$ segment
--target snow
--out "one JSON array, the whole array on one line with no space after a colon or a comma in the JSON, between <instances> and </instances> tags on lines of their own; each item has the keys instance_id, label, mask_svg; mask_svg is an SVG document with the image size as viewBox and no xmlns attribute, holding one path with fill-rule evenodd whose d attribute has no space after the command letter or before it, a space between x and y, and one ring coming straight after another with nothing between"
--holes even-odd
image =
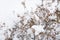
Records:
<instances>
[{"instance_id":1,"label":"snow","mask_svg":"<svg viewBox=\"0 0 60 40\"><path fill-rule=\"evenodd\" d=\"M35 35L38 35L39 33L44 31L43 26L41 25L33 25L32 28L35 29L36 33L35 31Z\"/></svg>"},{"instance_id":2,"label":"snow","mask_svg":"<svg viewBox=\"0 0 60 40\"><path fill-rule=\"evenodd\" d=\"M28 12L31 12L32 9L32 11L36 9L37 5L40 5L38 6L42 5L42 0L26 0L25 2L26 6L25 10L22 4L20 3L25 0L0 0L0 23L4 23L5 22L7 27L3 27L2 30L0 28L0 40L4 40L4 38L3 34L5 31L6 30L10 29L8 28L13 28L12 25L13 27L14 23L18 21L17 16L17 14L23 15L25 11L26 12L28 9ZM55 2L51 4L51 6L45 4L50 3L52 2L50 1L46 1L48 2L44 1L43 3L44 7L48 9L50 12L50 13L54 13L56 10L58 8L59 11L60 9L60 4L59 2L58 7L57 4L57 0ZM32 28L35 29L36 33L35 31L35 35L37 35L41 32L44 31L43 28L43 26L41 25L33 25ZM55 19L56 17L56 16L52 16L48 18ZM32 31L30 29L27 31ZM18 40L16 39L18 38L14 39L14 40ZM56 9L56 5L57 7ZM36 18L37 18L37 17L36 16ZM28 19L29 19L29 18L28 17Z\"/></svg>"}]
</instances>

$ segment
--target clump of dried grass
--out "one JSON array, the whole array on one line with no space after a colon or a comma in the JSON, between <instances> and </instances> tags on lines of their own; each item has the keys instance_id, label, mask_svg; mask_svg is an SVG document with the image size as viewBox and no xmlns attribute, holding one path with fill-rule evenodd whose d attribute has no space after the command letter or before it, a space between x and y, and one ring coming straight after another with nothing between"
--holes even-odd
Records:
<instances>
[{"instance_id":1,"label":"clump of dried grass","mask_svg":"<svg viewBox=\"0 0 60 40\"><path fill-rule=\"evenodd\" d=\"M28 19L28 17L25 16L24 14L23 16L17 15L17 16L21 20L15 24L15 28L12 28L12 30L9 29L9 31L11 31L11 33L9 38L6 38L6 40L13 40L13 39L15 35L18 35L16 36L19 40L24 40L25 38L26 40L31 40L32 38L33 40L56 40L57 39L56 36L60 34L60 31L56 31L57 30L57 28L59 28L60 26L58 27L58 24L60 24L59 22L60 22L59 19L60 19L60 12L59 11L57 11L54 14L51 14L50 11L42 6L42 7L39 6L36 8L36 11L35 11L29 14L28 12L26 15L30 15L30 19ZM41 32L38 35L35 35L35 29L32 28L33 25L43 25L45 27L43 28L44 29L44 32ZM49 19L50 16L55 15L57 18L54 19ZM28 34L27 30L30 29L32 31L32 33ZM25 3L23 2L22 4L25 6ZM34 14L32 15L32 14ZM36 17L38 17L36 18ZM39 18L37 19L37 18ZM41 23L42 22L42 24ZM28 20L27 19L28 19ZM45 26L44 25L45 25ZM12 39L11 39L12 38Z\"/></svg>"}]
</instances>

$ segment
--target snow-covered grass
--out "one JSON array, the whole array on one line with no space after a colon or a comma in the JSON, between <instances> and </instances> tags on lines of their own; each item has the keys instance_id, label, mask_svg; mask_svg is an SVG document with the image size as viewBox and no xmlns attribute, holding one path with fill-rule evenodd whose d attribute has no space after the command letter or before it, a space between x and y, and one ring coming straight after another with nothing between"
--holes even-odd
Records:
<instances>
[{"instance_id":1,"label":"snow-covered grass","mask_svg":"<svg viewBox=\"0 0 60 40\"><path fill-rule=\"evenodd\" d=\"M56 10L58 8L58 10L60 11L60 3L58 4L58 1L56 0L52 3L52 1L50 0L48 1L47 0L43 1L43 3L42 3L42 0L0 0L0 24L2 24L5 23L5 25L4 24L2 28L0 28L0 40L4 40L5 38L3 34L4 34L4 32L6 32L6 29L8 31L8 29L11 29L12 30L11 28L13 28L15 24L16 23L19 22L20 19L19 18L17 18L17 15L23 16L22 15L28 16L26 17L29 20L29 19L31 16L36 16L37 17L36 19L38 19L39 20L38 17L36 16L36 14L27 14L27 15L24 14L25 12L30 13L33 12L33 13L35 12L38 5L40 8L42 4L43 4L42 8L48 9L50 14L52 14L52 16L49 17L49 19L56 19L56 16L54 15L56 11ZM41 32L45 30L44 30L42 25L33 25L32 28L37 32L35 32L35 35L39 34ZM26 8L24 8L24 5L22 5L22 2L25 2L25 6L26 6ZM41 14L38 14L42 16ZM14 39L14 40L17 40L17 39ZM45 17L43 18L44 19ZM28 31L30 30L31 31L30 29ZM3 29L1 30L1 29ZM8 34L10 34L8 33ZM57 5L58 4L58 5ZM38 12L39 13L39 12ZM30 17L29 17L30 16ZM1 26L1 25L0 25Z\"/></svg>"}]
</instances>

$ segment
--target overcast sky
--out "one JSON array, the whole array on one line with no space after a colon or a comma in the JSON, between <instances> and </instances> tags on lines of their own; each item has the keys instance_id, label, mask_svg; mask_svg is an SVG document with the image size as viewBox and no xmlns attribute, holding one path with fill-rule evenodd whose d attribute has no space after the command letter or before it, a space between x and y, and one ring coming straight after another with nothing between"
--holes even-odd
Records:
<instances>
[{"instance_id":1,"label":"overcast sky","mask_svg":"<svg viewBox=\"0 0 60 40\"><path fill-rule=\"evenodd\" d=\"M22 5L21 4L21 0L0 0L0 22L4 22L9 25L12 25L13 21L13 19L14 21L16 17L16 13L22 13L23 11L24 10ZM21 9L22 9L22 10L21 11ZM15 13L14 14L14 12L15 12Z\"/></svg>"}]
</instances>

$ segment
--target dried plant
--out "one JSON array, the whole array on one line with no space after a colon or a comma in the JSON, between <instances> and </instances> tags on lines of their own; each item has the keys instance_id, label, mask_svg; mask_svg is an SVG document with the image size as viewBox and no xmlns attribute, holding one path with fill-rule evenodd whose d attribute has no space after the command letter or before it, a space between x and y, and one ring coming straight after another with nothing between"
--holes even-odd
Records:
<instances>
[{"instance_id":1,"label":"dried plant","mask_svg":"<svg viewBox=\"0 0 60 40\"><path fill-rule=\"evenodd\" d=\"M23 16L21 17L21 16L18 16L18 18L20 18L20 21L16 23L15 28L12 28L12 30L10 30L11 32L10 38L7 38L8 40L12 40L12 39L10 39L10 38L13 38L15 35L18 35L16 36L19 40L25 40L26 39L26 40L32 40L33 39L33 40L56 40L57 38L56 37L58 34L60 34L60 31L56 31L57 30L57 28L60 28L58 26L59 23L56 20L60 19L58 18L58 15L55 13L58 19L55 20L55 19L49 19L49 16L54 15L49 13L48 11L46 11L46 9L40 8L34 12L33 12L34 14L30 16L30 19L27 20L26 16ZM34 26L34 25L43 25L45 27L43 28L44 29L44 32L41 32L38 35L35 34L36 31L35 31L35 29L32 28L32 26ZM32 31L32 33L29 33L28 30L30 29ZM37 16L38 20L36 19L36 16ZM41 22L43 23L41 24ZM42 16L39 16L42 15ZM41 13L43 13L41 14ZM35 16L35 15L37 15ZM40 21L40 20L42 20ZM43 21L43 22L42 21ZM40 22L40 23L39 23ZM44 25L45 25L45 26ZM16 34L15 34L16 33Z\"/></svg>"},{"instance_id":2,"label":"dried plant","mask_svg":"<svg viewBox=\"0 0 60 40\"><path fill-rule=\"evenodd\" d=\"M7 34L8 32L6 33L7 35L6 39L5 40L13 40L15 38L19 39L19 40L60 40L60 39L57 38L58 35L60 34L60 31L57 29L60 28L60 12L57 9L56 12L54 12L54 14L53 13L50 13L50 11L46 8L43 7L43 5L42 6L37 6L36 10L34 12L32 11L32 12L30 12L30 14L29 13L24 14L23 16L17 15L18 18L21 20L14 25L14 28L10 29L7 30L11 32L10 35L8 36L8 34ZM39 30L39 31L42 31L38 33L36 36L36 30L34 28L32 28L34 25L41 25L43 28L44 31ZM55 17L56 16L56 18L50 18L51 16L54 16ZM25 3L23 1L22 4L25 6ZM3 23L5 25L5 23ZM40 26L37 26L40 27ZM54 0L53 0L54 1ZM44 26L44 27L43 27ZM41 29L41 28L40 29ZM38 29L37 30L38 30Z\"/></svg>"}]
</instances>

